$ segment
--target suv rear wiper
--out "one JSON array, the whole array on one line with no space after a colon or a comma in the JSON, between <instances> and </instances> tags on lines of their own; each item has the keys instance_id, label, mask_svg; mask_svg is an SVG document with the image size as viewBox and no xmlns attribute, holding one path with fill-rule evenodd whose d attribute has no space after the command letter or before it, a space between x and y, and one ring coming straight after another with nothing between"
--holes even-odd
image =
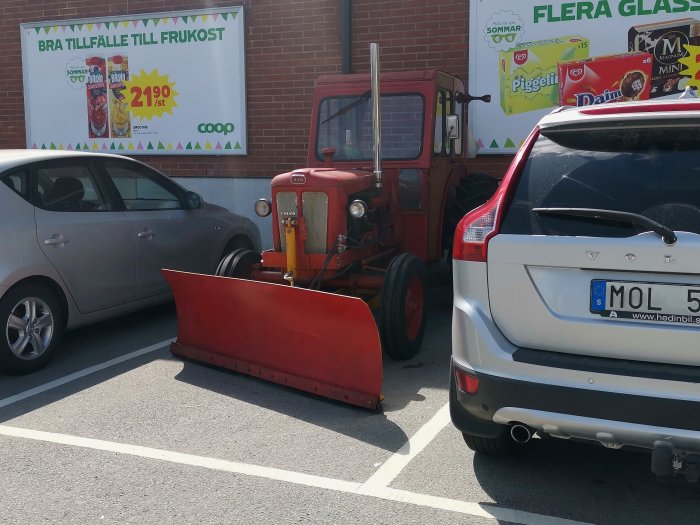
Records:
<instances>
[{"instance_id":1,"label":"suv rear wiper","mask_svg":"<svg viewBox=\"0 0 700 525\"><path fill-rule=\"evenodd\" d=\"M672 245L676 243L677 237L673 230L645 216L639 214L614 210L583 208L533 208L531 212L541 215L547 215L569 217L574 218L578 217L609 220L648 228L659 235L667 245Z\"/></svg>"}]
</instances>

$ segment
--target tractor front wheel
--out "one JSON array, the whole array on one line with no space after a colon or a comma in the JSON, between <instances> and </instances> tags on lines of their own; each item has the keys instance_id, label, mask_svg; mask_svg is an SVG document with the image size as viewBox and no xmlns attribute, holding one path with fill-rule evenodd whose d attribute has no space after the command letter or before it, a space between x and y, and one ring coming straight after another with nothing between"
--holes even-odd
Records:
<instances>
[{"instance_id":1,"label":"tractor front wheel","mask_svg":"<svg viewBox=\"0 0 700 525\"><path fill-rule=\"evenodd\" d=\"M261 258L260 253L243 248L235 250L223 258L219 264L215 272L216 276L230 277L246 279L251 277L253 266L261 262Z\"/></svg>"},{"instance_id":2,"label":"tractor front wheel","mask_svg":"<svg viewBox=\"0 0 700 525\"><path fill-rule=\"evenodd\" d=\"M414 255L405 253L397 256L390 263L386 273L382 290L379 316L380 320L380 333L384 350L392 358L402 360L408 359L416 355L419 350L422 340L425 326L426 312L425 304L426 270L424 263Z\"/></svg>"}]
</instances>

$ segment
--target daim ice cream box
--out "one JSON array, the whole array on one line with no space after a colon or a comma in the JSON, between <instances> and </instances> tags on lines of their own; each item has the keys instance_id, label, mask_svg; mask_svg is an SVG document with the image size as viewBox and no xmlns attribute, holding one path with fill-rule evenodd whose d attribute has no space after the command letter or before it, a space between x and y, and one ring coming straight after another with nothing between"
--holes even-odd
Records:
<instances>
[{"instance_id":1,"label":"daim ice cream box","mask_svg":"<svg viewBox=\"0 0 700 525\"><path fill-rule=\"evenodd\" d=\"M580 60L564 62L558 65L559 87L559 105L584 106L605 103L648 99L650 90L653 56L645 52L603 56Z\"/></svg>"},{"instance_id":2,"label":"daim ice cream box","mask_svg":"<svg viewBox=\"0 0 700 525\"><path fill-rule=\"evenodd\" d=\"M499 52L500 101L503 112L508 115L557 106L559 97L557 64L561 61L589 58L589 40L580 36L565 36L559 38L521 43L514 49Z\"/></svg>"}]
</instances>

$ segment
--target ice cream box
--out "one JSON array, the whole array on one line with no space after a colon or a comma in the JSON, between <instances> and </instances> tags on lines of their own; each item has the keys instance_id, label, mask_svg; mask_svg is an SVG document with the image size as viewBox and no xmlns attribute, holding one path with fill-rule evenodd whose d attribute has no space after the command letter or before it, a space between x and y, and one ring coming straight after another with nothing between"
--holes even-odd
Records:
<instances>
[{"instance_id":1,"label":"ice cream box","mask_svg":"<svg viewBox=\"0 0 700 525\"><path fill-rule=\"evenodd\" d=\"M557 38L523 43L512 49L499 52L500 102L504 113L508 115L556 106L559 99L557 68L558 62L588 58L589 54L589 40L580 36L565 36Z\"/></svg>"},{"instance_id":2,"label":"ice cream box","mask_svg":"<svg viewBox=\"0 0 700 525\"><path fill-rule=\"evenodd\" d=\"M653 56L649 53L641 52L595 57L583 60L563 62L558 65L559 89L559 105L584 106L605 103L648 99L650 90Z\"/></svg>"},{"instance_id":3,"label":"ice cream box","mask_svg":"<svg viewBox=\"0 0 700 525\"><path fill-rule=\"evenodd\" d=\"M692 18L684 18L676 20L633 26L628 30L628 50L635 52L643 51L653 55L653 60L651 76L650 98L654 98L671 95L683 92L687 81L679 72L685 68L678 60L689 55L684 45L700 45L700 21Z\"/></svg>"}]
</instances>

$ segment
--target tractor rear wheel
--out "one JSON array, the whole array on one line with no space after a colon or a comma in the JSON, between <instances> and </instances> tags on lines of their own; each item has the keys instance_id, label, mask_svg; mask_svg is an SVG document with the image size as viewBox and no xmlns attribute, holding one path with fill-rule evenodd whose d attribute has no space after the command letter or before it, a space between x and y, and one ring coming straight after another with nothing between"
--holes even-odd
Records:
<instances>
[{"instance_id":1,"label":"tractor rear wheel","mask_svg":"<svg viewBox=\"0 0 700 525\"><path fill-rule=\"evenodd\" d=\"M252 275L253 266L261 262L261 258L260 253L249 249L241 248L232 252L223 258L219 264L215 272L215 276L220 276L247 279Z\"/></svg>"},{"instance_id":2,"label":"tractor rear wheel","mask_svg":"<svg viewBox=\"0 0 700 525\"><path fill-rule=\"evenodd\" d=\"M462 178L456 187L454 197L447 204L445 217L443 223L443 248L447 250L448 261L452 259L452 247L456 226L465 214L483 204L494 194L500 182L493 177L482 173L476 173Z\"/></svg>"},{"instance_id":3,"label":"tractor rear wheel","mask_svg":"<svg viewBox=\"0 0 700 525\"><path fill-rule=\"evenodd\" d=\"M425 304L426 270L424 263L413 254L403 253L394 258L389 265L386 273L382 290L379 316L380 320L380 331L383 347L387 354L395 359L404 360L413 357L419 350L422 340L425 326L426 312Z\"/></svg>"}]
</instances>

